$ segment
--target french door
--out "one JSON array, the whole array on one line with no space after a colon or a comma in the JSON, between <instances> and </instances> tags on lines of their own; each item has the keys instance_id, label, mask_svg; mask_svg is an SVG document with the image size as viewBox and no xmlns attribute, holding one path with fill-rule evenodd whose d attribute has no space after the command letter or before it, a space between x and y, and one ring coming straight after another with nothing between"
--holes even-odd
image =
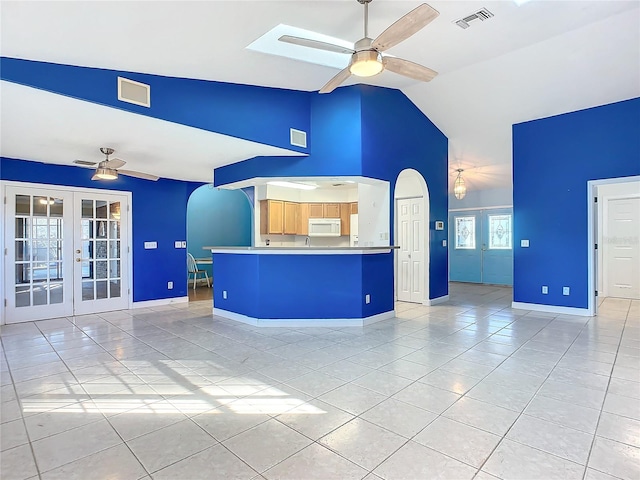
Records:
<instances>
[{"instance_id":1,"label":"french door","mask_svg":"<svg viewBox=\"0 0 640 480\"><path fill-rule=\"evenodd\" d=\"M9 185L6 189L5 244L5 315L7 323L11 323L124 309L129 307L129 273L128 195L105 193L98 190L71 191L62 189Z\"/></svg>"}]
</instances>

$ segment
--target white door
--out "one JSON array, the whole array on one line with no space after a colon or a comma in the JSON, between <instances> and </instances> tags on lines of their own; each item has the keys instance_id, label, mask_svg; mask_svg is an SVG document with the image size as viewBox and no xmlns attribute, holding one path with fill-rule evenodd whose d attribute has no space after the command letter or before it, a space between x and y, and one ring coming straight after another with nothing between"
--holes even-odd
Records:
<instances>
[{"instance_id":1,"label":"white door","mask_svg":"<svg viewBox=\"0 0 640 480\"><path fill-rule=\"evenodd\" d=\"M632 299L640 299L640 246L637 241L640 236L640 197L621 199L608 199L605 209L606 213L606 231L604 239L604 278L607 296Z\"/></svg>"},{"instance_id":2,"label":"white door","mask_svg":"<svg viewBox=\"0 0 640 480\"><path fill-rule=\"evenodd\" d=\"M423 202L423 198L411 198L397 200L398 247L399 245L397 268L397 299L402 301L422 303L424 296L424 269L425 259L424 248L425 242Z\"/></svg>"},{"instance_id":3,"label":"white door","mask_svg":"<svg viewBox=\"0 0 640 480\"><path fill-rule=\"evenodd\" d=\"M11 185L6 190L5 245L5 273L6 323L14 323L128 308L128 234L127 230L128 199L126 195L78 192Z\"/></svg>"}]
</instances>

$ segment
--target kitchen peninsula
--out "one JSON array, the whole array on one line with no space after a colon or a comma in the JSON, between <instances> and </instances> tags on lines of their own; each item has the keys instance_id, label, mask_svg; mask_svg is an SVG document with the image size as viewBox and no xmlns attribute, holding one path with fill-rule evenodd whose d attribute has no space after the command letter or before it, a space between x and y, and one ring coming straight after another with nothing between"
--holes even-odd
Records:
<instances>
[{"instance_id":1,"label":"kitchen peninsula","mask_svg":"<svg viewBox=\"0 0 640 480\"><path fill-rule=\"evenodd\" d=\"M213 296L214 314L227 318L258 326L359 326L394 317L393 280L393 249L398 247L381 246L373 247L203 247L211 250L213 258L214 289Z\"/></svg>"}]
</instances>

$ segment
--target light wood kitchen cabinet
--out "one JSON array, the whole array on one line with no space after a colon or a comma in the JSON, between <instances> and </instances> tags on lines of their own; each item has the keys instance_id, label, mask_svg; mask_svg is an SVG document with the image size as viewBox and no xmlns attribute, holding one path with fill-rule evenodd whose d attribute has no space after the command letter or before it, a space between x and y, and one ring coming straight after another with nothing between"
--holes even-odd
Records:
<instances>
[{"instance_id":1,"label":"light wood kitchen cabinet","mask_svg":"<svg viewBox=\"0 0 640 480\"><path fill-rule=\"evenodd\" d=\"M321 203L310 203L309 206L309 218L323 218L323 204Z\"/></svg>"},{"instance_id":2,"label":"light wood kitchen cabinet","mask_svg":"<svg viewBox=\"0 0 640 480\"><path fill-rule=\"evenodd\" d=\"M357 214L358 212L358 203L356 202L354 202L350 204L350 213L353 214Z\"/></svg>"},{"instance_id":3,"label":"light wood kitchen cabinet","mask_svg":"<svg viewBox=\"0 0 640 480\"><path fill-rule=\"evenodd\" d=\"M286 235L295 235L297 232L297 220L298 214L299 204L291 202L284 202L284 217L283 221L284 225L283 232Z\"/></svg>"},{"instance_id":4,"label":"light wood kitchen cabinet","mask_svg":"<svg viewBox=\"0 0 640 480\"><path fill-rule=\"evenodd\" d=\"M309 210L310 204L306 203L300 203L299 206L298 216L297 223L297 228L296 235L308 235L308 221L310 217Z\"/></svg>"},{"instance_id":5,"label":"light wood kitchen cabinet","mask_svg":"<svg viewBox=\"0 0 640 480\"><path fill-rule=\"evenodd\" d=\"M283 234L284 230L284 202L279 200L264 200L260 202L260 234Z\"/></svg>"},{"instance_id":6,"label":"light wood kitchen cabinet","mask_svg":"<svg viewBox=\"0 0 640 480\"><path fill-rule=\"evenodd\" d=\"M341 231L341 235L350 235L350 225L351 205L348 203L341 203L340 206Z\"/></svg>"},{"instance_id":7,"label":"light wood kitchen cabinet","mask_svg":"<svg viewBox=\"0 0 640 480\"><path fill-rule=\"evenodd\" d=\"M323 206L323 218L340 218L340 204L338 203L324 203Z\"/></svg>"}]
</instances>

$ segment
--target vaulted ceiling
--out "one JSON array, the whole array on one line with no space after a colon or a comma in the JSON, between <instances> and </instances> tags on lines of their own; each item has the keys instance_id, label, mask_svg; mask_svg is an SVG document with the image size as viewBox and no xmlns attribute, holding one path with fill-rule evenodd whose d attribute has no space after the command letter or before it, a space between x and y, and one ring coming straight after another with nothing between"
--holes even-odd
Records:
<instances>
[{"instance_id":1,"label":"vaulted ceiling","mask_svg":"<svg viewBox=\"0 0 640 480\"><path fill-rule=\"evenodd\" d=\"M640 96L640 1L555 1L533 0L519 6L507 0L498 2L436 1L428 3L441 13L435 21L388 53L431 67L440 74L430 83L420 83L386 71L363 82L401 89L450 139L450 172L463 167L471 190L511 186L511 125L516 123ZM251 51L244 48L278 24L287 24L355 42L362 37L362 7L356 0L318 1L234 1L141 1L113 2L1 1L0 50L2 56L59 63L309 91L316 91L339 71L334 68ZM101 159L97 147L108 144L118 149L117 156L128 161L127 169L141 169L142 159L153 157L158 164L157 175L179 179L186 168L193 168L193 178L208 182L215 167L255 155L283 154L269 147L232 141L219 135L176 125L157 128L161 121L3 82L1 92L1 155L63 164L78 159ZM374 0L370 5L369 35L374 36L422 2ZM484 7L495 15L487 21L473 21L465 30L453 22ZM94 114L103 117L99 130L85 120Z\"/></svg>"}]
</instances>

